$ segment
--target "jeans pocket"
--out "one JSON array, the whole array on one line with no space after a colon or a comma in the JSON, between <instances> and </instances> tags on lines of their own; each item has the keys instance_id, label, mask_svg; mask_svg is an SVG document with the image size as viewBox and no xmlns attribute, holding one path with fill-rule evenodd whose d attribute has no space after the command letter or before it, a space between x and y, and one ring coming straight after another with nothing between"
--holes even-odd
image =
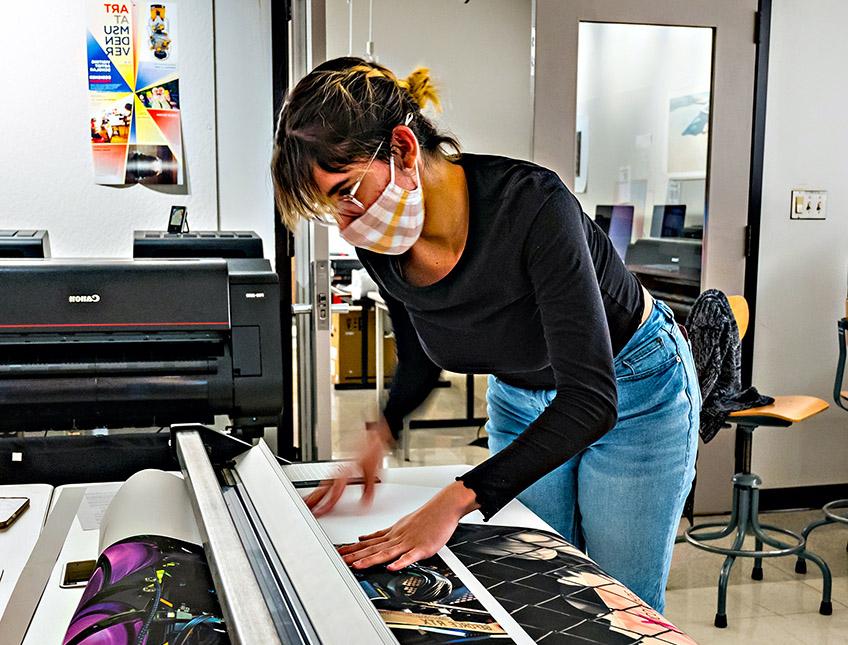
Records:
<instances>
[{"instance_id":1,"label":"jeans pocket","mask_svg":"<svg viewBox=\"0 0 848 645\"><path fill-rule=\"evenodd\" d=\"M681 360L677 352L676 345L666 332L662 329L657 336L630 351L619 359L619 365L616 370L616 378L620 381L636 380L649 377L664 371L670 368Z\"/></svg>"}]
</instances>

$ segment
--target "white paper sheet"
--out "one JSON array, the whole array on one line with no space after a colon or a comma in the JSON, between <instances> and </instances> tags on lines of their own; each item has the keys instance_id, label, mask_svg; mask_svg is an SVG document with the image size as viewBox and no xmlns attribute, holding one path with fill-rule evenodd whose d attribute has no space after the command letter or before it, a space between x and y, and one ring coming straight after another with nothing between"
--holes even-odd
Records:
<instances>
[{"instance_id":1,"label":"white paper sheet","mask_svg":"<svg viewBox=\"0 0 848 645\"><path fill-rule=\"evenodd\" d=\"M100 524L100 551L121 540L140 535L156 535L165 536L201 545L202 541L194 517L189 496L184 480L179 476L159 470L143 470L133 475L121 486L104 514Z\"/></svg>"},{"instance_id":2,"label":"white paper sheet","mask_svg":"<svg viewBox=\"0 0 848 645\"><path fill-rule=\"evenodd\" d=\"M77 512L78 519L83 530L94 530L99 529L104 514L115 495L122 485L121 483L111 484L87 488L83 500Z\"/></svg>"},{"instance_id":3,"label":"white paper sheet","mask_svg":"<svg viewBox=\"0 0 848 645\"><path fill-rule=\"evenodd\" d=\"M319 523L334 544L343 544L357 541L358 537L389 527L402 517L424 504L441 489L438 488L383 483L376 485L373 503L369 508L361 504L362 485L349 485L333 510L327 515L320 518ZM304 490L302 494L307 495L310 491Z\"/></svg>"}]
</instances>

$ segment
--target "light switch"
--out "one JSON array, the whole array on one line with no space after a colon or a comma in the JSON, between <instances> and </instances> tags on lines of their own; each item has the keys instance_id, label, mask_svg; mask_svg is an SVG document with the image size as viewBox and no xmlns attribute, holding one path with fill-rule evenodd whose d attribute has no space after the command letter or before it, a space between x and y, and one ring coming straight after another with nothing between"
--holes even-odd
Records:
<instances>
[{"instance_id":1,"label":"light switch","mask_svg":"<svg viewBox=\"0 0 848 645\"><path fill-rule=\"evenodd\" d=\"M825 220L826 214L827 192L823 190L793 190L792 194L790 214L791 219L804 219Z\"/></svg>"}]
</instances>

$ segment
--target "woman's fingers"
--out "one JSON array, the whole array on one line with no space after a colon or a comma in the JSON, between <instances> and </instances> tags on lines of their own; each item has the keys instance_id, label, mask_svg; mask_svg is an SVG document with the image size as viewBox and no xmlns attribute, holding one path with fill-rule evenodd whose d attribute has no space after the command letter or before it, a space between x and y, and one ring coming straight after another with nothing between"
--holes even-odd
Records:
<instances>
[{"instance_id":1,"label":"woman's fingers","mask_svg":"<svg viewBox=\"0 0 848 645\"><path fill-rule=\"evenodd\" d=\"M349 565L362 559L380 552L385 551L394 547L398 544L399 539L389 540L369 546L356 549L343 556L345 563Z\"/></svg>"},{"instance_id":2,"label":"woman's fingers","mask_svg":"<svg viewBox=\"0 0 848 645\"><path fill-rule=\"evenodd\" d=\"M406 567L422 559L423 555L418 548L413 548L405 553L395 561L387 566L387 569L393 571L397 571Z\"/></svg>"},{"instance_id":3,"label":"woman's fingers","mask_svg":"<svg viewBox=\"0 0 848 645\"><path fill-rule=\"evenodd\" d=\"M342 495L344 491L347 481L347 476L340 476L332 481L328 492L323 495L321 500L312 509L313 515L318 518L324 515L332 510Z\"/></svg>"},{"instance_id":4,"label":"woman's fingers","mask_svg":"<svg viewBox=\"0 0 848 645\"><path fill-rule=\"evenodd\" d=\"M362 539L358 542L341 546L336 550L343 555L349 553L359 548L363 548L384 542L390 538L384 535L379 537L366 540Z\"/></svg>"},{"instance_id":5,"label":"woman's fingers","mask_svg":"<svg viewBox=\"0 0 848 645\"><path fill-rule=\"evenodd\" d=\"M360 542L376 538L381 537L387 534L392 527L387 528L383 529L367 535L361 536L360 535L358 539Z\"/></svg>"},{"instance_id":6,"label":"woman's fingers","mask_svg":"<svg viewBox=\"0 0 848 645\"><path fill-rule=\"evenodd\" d=\"M396 558L409 550L409 545L402 543L396 543L391 546L380 550L373 554L353 562L352 566L357 569L362 569L381 564L387 562Z\"/></svg>"},{"instance_id":7,"label":"woman's fingers","mask_svg":"<svg viewBox=\"0 0 848 645\"><path fill-rule=\"evenodd\" d=\"M364 473L364 482L361 503L367 507L369 507L373 502L375 490L375 485L376 473Z\"/></svg>"},{"instance_id":8,"label":"woman's fingers","mask_svg":"<svg viewBox=\"0 0 848 645\"><path fill-rule=\"evenodd\" d=\"M310 509L313 509L324 497L330 489L332 482L331 480L325 480L314 490L306 497L305 502Z\"/></svg>"}]
</instances>

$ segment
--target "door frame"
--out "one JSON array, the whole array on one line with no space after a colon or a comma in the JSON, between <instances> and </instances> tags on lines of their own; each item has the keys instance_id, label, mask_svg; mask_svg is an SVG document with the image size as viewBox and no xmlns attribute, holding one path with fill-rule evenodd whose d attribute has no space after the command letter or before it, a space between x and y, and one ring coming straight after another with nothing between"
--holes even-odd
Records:
<instances>
[{"instance_id":1,"label":"door frame","mask_svg":"<svg viewBox=\"0 0 848 645\"><path fill-rule=\"evenodd\" d=\"M296 333L297 356L292 356L289 366L296 366L297 404L297 432L292 428L288 431L297 437L297 446L292 447L292 454L304 461L324 460L332 458L332 394L330 348L330 272L328 230L309 222L302 222L291 235L293 264L289 278L294 277L293 296L289 303L289 321L293 316ZM286 66L287 88L293 86L313 68L326 59L326 0L284 0L287 19L286 32L279 25L272 33L272 50L276 39L285 42L287 55ZM289 391L288 405L290 410L295 406L293 393ZM286 336L283 341L291 345L291 339Z\"/></svg>"},{"instance_id":2,"label":"door frame","mask_svg":"<svg viewBox=\"0 0 848 645\"><path fill-rule=\"evenodd\" d=\"M624 4L618 0L535 0L533 160L556 171L568 186L573 187L577 98L578 40L580 22L643 24L667 26L706 27L713 29L713 54L711 80L710 137L708 156L701 289L717 288L729 294L743 292L749 304L752 322L743 347L743 382L750 385L754 342L759 241L771 0L632 0ZM721 435L703 451L707 463L698 476L720 487L733 472L733 437ZM705 511L714 512L729 508L729 486L726 495L707 501Z\"/></svg>"},{"instance_id":3,"label":"door frame","mask_svg":"<svg viewBox=\"0 0 848 645\"><path fill-rule=\"evenodd\" d=\"M283 409L277 428L277 454L290 460L299 459L299 449L295 447L292 369L294 359L291 340L292 312L292 260L294 256L294 239L290 231L285 227L275 204L274 209L275 270L279 279L280 299L279 303L283 373ZM289 26L291 19L291 4L289 0L271 0L271 23L272 97L273 103L272 138L275 134L277 117L289 88Z\"/></svg>"},{"instance_id":4,"label":"door frame","mask_svg":"<svg viewBox=\"0 0 848 645\"><path fill-rule=\"evenodd\" d=\"M747 234L745 283L743 292L749 306L749 327L742 345L742 382L744 388L752 385L753 364L756 326L757 287L758 283L764 159L770 35L772 0L759 0L755 36L757 46L753 116L753 124ZM741 468L741 464L737 463L737 471Z\"/></svg>"}]
</instances>

